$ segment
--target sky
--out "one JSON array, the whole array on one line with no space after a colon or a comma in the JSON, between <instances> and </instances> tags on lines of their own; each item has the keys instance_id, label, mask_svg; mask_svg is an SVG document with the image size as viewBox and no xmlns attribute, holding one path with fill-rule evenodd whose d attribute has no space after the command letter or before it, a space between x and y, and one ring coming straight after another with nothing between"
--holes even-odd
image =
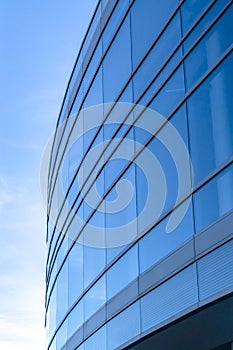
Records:
<instances>
[{"instance_id":1,"label":"sky","mask_svg":"<svg viewBox=\"0 0 233 350\"><path fill-rule=\"evenodd\" d=\"M41 157L46 144L54 129L69 77L80 46L96 4L98 0L71 0L67 1L57 0L0 0L0 166L0 349L9 350L42 350L46 348L44 325L45 263L46 256L45 233L45 226L46 216L40 192L39 177Z\"/></svg>"}]
</instances>

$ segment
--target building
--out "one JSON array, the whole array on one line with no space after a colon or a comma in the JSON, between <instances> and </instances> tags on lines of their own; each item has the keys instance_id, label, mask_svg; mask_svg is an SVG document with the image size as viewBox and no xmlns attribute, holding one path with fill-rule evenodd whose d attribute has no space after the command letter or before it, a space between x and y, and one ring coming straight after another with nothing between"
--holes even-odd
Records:
<instances>
[{"instance_id":1,"label":"building","mask_svg":"<svg viewBox=\"0 0 233 350\"><path fill-rule=\"evenodd\" d=\"M160 349L218 350L233 349L233 118L232 80L233 74L232 55L233 9L231 0L118 0L101 0L97 6L74 67L63 102L51 152L48 188L48 229L47 236L48 252L46 278L46 317L49 350ZM146 160L148 172L156 170L152 186L135 156L140 145L149 150L148 157L156 155L155 165ZM169 148L170 137L162 136L167 124L171 135L177 129L177 140L180 136L189 156L177 160L174 155L179 147ZM149 132L146 124L135 124L144 109L141 105L147 107L147 121L160 123L156 133ZM90 242L88 237L95 232L96 226L108 241L112 231L117 232L114 242ZM146 218L142 212L154 183L157 193L166 185L166 192L153 197ZM181 217L171 230L167 230L171 217ZM91 153L102 146L102 159ZM177 197L178 188L183 186L185 180L188 184L181 194ZM125 237L122 233L128 221L132 222ZM119 148L125 154L117 160ZM155 214L157 202L162 205ZM92 194L97 188L97 200ZM82 228L78 219L86 224ZM72 134L72 143L67 143ZM62 182L62 191L57 184ZM119 209L118 200L122 201Z\"/></svg>"}]
</instances>

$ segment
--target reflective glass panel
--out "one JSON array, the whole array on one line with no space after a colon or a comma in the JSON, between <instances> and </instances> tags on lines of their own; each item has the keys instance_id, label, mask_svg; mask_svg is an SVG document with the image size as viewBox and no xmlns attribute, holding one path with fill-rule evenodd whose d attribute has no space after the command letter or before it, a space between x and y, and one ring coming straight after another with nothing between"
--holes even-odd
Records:
<instances>
[{"instance_id":1,"label":"reflective glass panel","mask_svg":"<svg viewBox=\"0 0 233 350\"><path fill-rule=\"evenodd\" d=\"M213 222L233 208L233 167L232 165L222 172L201 188L194 196L195 222L195 226L197 232Z\"/></svg>"},{"instance_id":2,"label":"reflective glass panel","mask_svg":"<svg viewBox=\"0 0 233 350\"><path fill-rule=\"evenodd\" d=\"M56 283L56 293L57 295L56 300L57 306L56 319L57 327L63 319L68 309L68 262L67 259L61 270L58 276Z\"/></svg>"},{"instance_id":3,"label":"reflective glass panel","mask_svg":"<svg viewBox=\"0 0 233 350\"><path fill-rule=\"evenodd\" d=\"M186 52L203 33L206 29L210 27L211 24L224 7L224 6L231 1L228 0L222 0L220 1L216 1L197 25L191 32L185 41L183 47ZM191 28L192 24L193 26L199 18L204 13L211 1L209 0L200 1L196 0L189 0L183 2L181 9L181 15L183 27L182 28L186 35L186 30Z\"/></svg>"},{"instance_id":4,"label":"reflective glass panel","mask_svg":"<svg viewBox=\"0 0 233 350\"><path fill-rule=\"evenodd\" d=\"M102 271L105 266L105 257L106 253L104 248L99 248L84 246L84 267L83 265L84 271L84 288Z\"/></svg>"},{"instance_id":5,"label":"reflective glass panel","mask_svg":"<svg viewBox=\"0 0 233 350\"><path fill-rule=\"evenodd\" d=\"M173 11L177 5L177 1L175 0L164 1L138 0L134 2L131 11L131 17L132 39L132 46L133 66L135 67L139 61L148 49L165 24L166 24Z\"/></svg>"},{"instance_id":6,"label":"reflective glass panel","mask_svg":"<svg viewBox=\"0 0 233 350\"><path fill-rule=\"evenodd\" d=\"M167 233L166 230L167 224L172 214L170 215L162 221L139 241L139 255L140 273L142 273L178 247L192 236L194 232L193 223L192 211L192 207L191 202L188 209L186 214L181 222L171 233Z\"/></svg>"},{"instance_id":7,"label":"reflective glass panel","mask_svg":"<svg viewBox=\"0 0 233 350\"><path fill-rule=\"evenodd\" d=\"M93 79L96 72L102 56L102 42L100 41L92 57L88 67L85 74L83 81L84 89L84 96L89 88L90 84Z\"/></svg>"},{"instance_id":8,"label":"reflective glass panel","mask_svg":"<svg viewBox=\"0 0 233 350\"><path fill-rule=\"evenodd\" d=\"M211 2L211 0L201 0L203 1L195 0L186 0L188 1L184 1L182 7L182 24L184 33L186 33L199 17L200 15L204 10Z\"/></svg>"},{"instance_id":9,"label":"reflective glass panel","mask_svg":"<svg viewBox=\"0 0 233 350\"><path fill-rule=\"evenodd\" d=\"M103 103L102 81L102 68L100 68L95 78L87 95L84 102L84 108L91 107L95 105Z\"/></svg>"},{"instance_id":10,"label":"reflective glass panel","mask_svg":"<svg viewBox=\"0 0 233 350\"><path fill-rule=\"evenodd\" d=\"M84 316L83 303L83 299L81 299L71 312L68 317L68 330L67 334L69 339L75 332L77 330L81 327L84 321Z\"/></svg>"},{"instance_id":11,"label":"reflective glass panel","mask_svg":"<svg viewBox=\"0 0 233 350\"><path fill-rule=\"evenodd\" d=\"M56 335L56 350L60 350L65 344L67 340L67 326L68 320L66 320L62 325L58 331L58 333Z\"/></svg>"},{"instance_id":12,"label":"reflective glass panel","mask_svg":"<svg viewBox=\"0 0 233 350\"><path fill-rule=\"evenodd\" d=\"M139 69L136 73L133 78L134 96L134 101L136 102L151 81L153 77L157 74L163 65L175 48L179 41L181 36L180 31L180 22L179 17L180 16L176 15L166 30L158 41L153 48L142 64ZM181 55L177 56L177 59L172 60L172 66L174 67Z\"/></svg>"},{"instance_id":13,"label":"reflective glass panel","mask_svg":"<svg viewBox=\"0 0 233 350\"><path fill-rule=\"evenodd\" d=\"M189 89L203 74L215 64L227 48L231 45L232 41L232 37L229 33L233 33L233 24L232 20L233 14L233 8L231 8L222 16L211 30L207 34L187 58L185 61L186 77L187 88Z\"/></svg>"},{"instance_id":14,"label":"reflective glass panel","mask_svg":"<svg viewBox=\"0 0 233 350\"><path fill-rule=\"evenodd\" d=\"M107 25L104 31L103 36L103 47L104 51L105 51L110 42L114 35L118 26L119 25L124 13L128 6L129 2L129 0L121 0L117 5L113 12Z\"/></svg>"},{"instance_id":15,"label":"reflective glass panel","mask_svg":"<svg viewBox=\"0 0 233 350\"><path fill-rule=\"evenodd\" d=\"M110 321L107 325L108 337L108 349L111 350L115 349L129 340L136 336L140 333L140 317L139 302L136 302L117 316Z\"/></svg>"},{"instance_id":16,"label":"reflective glass panel","mask_svg":"<svg viewBox=\"0 0 233 350\"><path fill-rule=\"evenodd\" d=\"M84 299L84 316L85 320L86 320L98 310L106 301L106 281L105 283L106 278L107 277L103 276L95 283L93 287L85 294Z\"/></svg>"},{"instance_id":17,"label":"reflective glass panel","mask_svg":"<svg viewBox=\"0 0 233 350\"><path fill-rule=\"evenodd\" d=\"M136 244L107 271L107 295L108 299L112 298L116 294L125 287L137 277L139 269L138 264L138 245Z\"/></svg>"},{"instance_id":18,"label":"reflective glass panel","mask_svg":"<svg viewBox=\"0 0 233 350\"><path fill-rule=\"evenodd\" d=\"M70 252L68 257L69 275L68 287L69 307L73 305L73 304L81 294L83 290L83 245L81 245L77 243L75 243L75 244Z\"/></svg>"},{"instance_id":19,"label":"reflective glass panel","mask_svg":"<svg viewBox=\"0 0 233 350\"><path fill-rule=\"evenodd\" d=\"M99 350L107 350L107 341L106 326L105 326L101 328L96 332L89 338L85 341L85 350L94 350L92 349Z\"/></svg>"},{"instance_id":20,"label":"reflective glass panel","mask_svg":"<svg viewBox=\"0 0 233 350\"><path fill-rule=\"evenodd\" d=\"M131 72L131 57L130 34L130 24L129 17L128 15L110 48L104 60L103 65L104 102L110 102L115 101L117 96L122 88L124 84L127 80Z\"/></svg>"},{"instance_id":21,"label":"reflective glass panel","mask_svg":"<svg viewBox=\"0 0 233 350\"><path fill-rule=\"evenodd\" d=\"M223 162L233 155L233 112L232 85L233 67L232 60L233 56L231 53L214 72L193 94L188 101L188 112L190 132L191 153L191 157L194 169L194 179L196 183L202 179Z\"/></svg>"}]
</instances>

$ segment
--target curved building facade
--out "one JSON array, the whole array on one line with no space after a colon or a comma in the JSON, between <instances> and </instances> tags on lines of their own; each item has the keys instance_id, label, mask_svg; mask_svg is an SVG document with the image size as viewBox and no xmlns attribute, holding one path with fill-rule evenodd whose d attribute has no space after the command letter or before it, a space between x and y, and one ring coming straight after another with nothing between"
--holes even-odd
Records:
<instances>
[{"instance_id":1,"label":"curved building facade","mask_svg":"<svg viewBox=\"0 0 233 350\"><path fill-rule=\"evenodd\" d=\"M233 9L231 0L100 0L97 6L74 67L63 102L51 148L48 183L48 215L47 238L48 251L46 273L46 325L48 332L48 350L175 349L233 349L233 111L232 86L233 68L232 55Z\"/></svg>"}]
</instances>

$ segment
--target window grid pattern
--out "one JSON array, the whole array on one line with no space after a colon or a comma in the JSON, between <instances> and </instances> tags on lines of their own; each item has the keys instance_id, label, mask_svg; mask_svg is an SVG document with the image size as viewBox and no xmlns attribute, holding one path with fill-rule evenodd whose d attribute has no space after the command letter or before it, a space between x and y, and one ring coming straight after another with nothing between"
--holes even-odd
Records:
<instances>
[{"instance_id":1,"label":"window grid pattern","mask_svg":"<svg viewBox=\"0 0 233 350\"><path fill-rule=\"evenodd\" d=\"M140 21L140 6L144 5L144 15L149 17L151 1L134 0L130 2L125 0L122 9L112 1L112 8L108 14L109 18L100 31L101 13L107 1L99 2L93 18L93 23L76 65L63 106L63 112L70 103L70 89L76 89L77 71L81 72L78 79L83 79L84 84L74 100L80 99L75 108L94 104L120 100L126 91L127 101L145 105L160 112L174 124L185 139L190 152L194 168L193 210L186 217L185 226L177 230L177 242L173 244L161 241L162 249L152 261L142 264L143 258L148 251L147 237L151 234L153 244L159 243L153 237L153 229L163 233L163 224L171 212L169 204L158 224L135 244L110 253L104 250L94 259L95 252L70 241L56 231L52 224L48 224L48 247L46 305L50 331L49 336L50 342L49 349L60 350L65 343L77 330L83 322L87 321L110 300L131 283L144 271L171 252L186 240L233 209L233 170L232 166L233 138L232 104L230 96L232 89L229 77L232 76L232 53L231 36L226 34L232 32L232 6L230 1L211 1L195 2L190 12L190 0L169 2L170 8L163 8L165 21L156 27L151 38L151 27L149 22L142 48L137 32ZM200 260L152 291L110 320L78 348L90 349L94 341L100 344L101 349L113 349L172 316L233 284L232 277L228 270L232 262L228 253L232 250L231 242L200 259ZM165 310L163 315L158 312L161 305L150 307L150 303L159 299L159 292L166 296L166 290L172 290L169 284L182 285L182 280L186 289L187 302L177 303ZM131 333L125 329L125 334L114 334L115 325L125 317L134 308L139 316L135 321L140 320ZM85 72L79 65L90 48L92 36L98 36L99 43ZM54 163L53 176L62 157L65 145L55 139L51 167ZM100 262L99 267L90 266L91 276L88 267L74 270L79 263L74 253L75 248L83 264L90 258ZM123 73L112 77L115 83L114 90L110 89L108 60ZM206 147L207 162L204 154L199 158L198 144L207 140L212 140ZM124 72L113 45L121 47L126 56L121 59L126 68ZM207 126L203 124L201 128L199 115L203 109L211 130L207 130ZM160 43L166 43L165 39L172 42L170 54L163 52ZM72 183L76 175L67 178L67 193L75 193ZM215 126L221 129L225 139L221 140L214 130ZM210 211L204 204L205 199L211 199L212 206ZM107 32L111 27L113 41L108 42ZM90 149L93 145L96 137L93 133L89 141ZM71 200L81 206L82 199L77 203L80 193ZM209 273L209 265L214 266L215 277ZM119 132L129 136L131 131L118 129ZM111 5L109 0L104 10L106 14ZM63 138L69 137L69 130L64 130ZM121 259L127 267L126 272L121 266ZM218 126L220 110L222 114L222 122ZM182 232L188 233L182 239L178 239ZM211 160L207 153L212 152L215 158ZM216 99L220 87L223 94ZM65 221L72 222L72 213ZM223 262L221 266L216 264L221 257ZM78 286L71 285L76 277ZM168 302L174 295L167 293ZM80 159L80 165L85 154L84 149ZM117 283L117 276L122 274L122 279ZM153 138L147 145L153 147ZM72 166L71 160L67 165L67 170ZM217 48L212 53L209 46ZM126 57L132 57L127 64ZM205 56L206 62L199 61ZM134 175L137 184L137 171ZM114 13L118 13L113 21ZM128 53L126 47L131 48ZM64 285L68 288L66 293ZM76 322L75 312L78 317Z\"/></svg>"}]
</instances>

